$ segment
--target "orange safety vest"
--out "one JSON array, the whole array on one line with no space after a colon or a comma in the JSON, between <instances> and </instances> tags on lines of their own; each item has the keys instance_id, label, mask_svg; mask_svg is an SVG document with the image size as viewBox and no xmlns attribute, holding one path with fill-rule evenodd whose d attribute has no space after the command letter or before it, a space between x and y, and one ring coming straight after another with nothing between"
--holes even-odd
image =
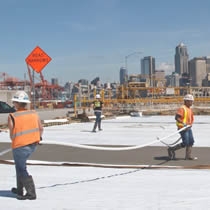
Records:
<instances>
[{"instance_id":1,"label":"orange safety vest","mask_svg":"<svg viewBox=\"0 0 210 210\"><path fill-rule=\"evenodd\" d=\"M37 113L33 110L28 110L24 111L19 111L12 113L10 113L11 116L14 120L14 127L12 133L12 148L17 148L19 147L28 145L37 142L37 144L40 140L40 134L38 122L38 117Z\"/></svg>"},{"instance_id":2,"label":"orange safety vest","mask_svg":"<svg viewBox=\"0 0 210 210\"><path fill-rule=\"evenodd\" d=\"M177 127L179 128L183 128L185 126L182 124L188 125L192 125L194 121L194 116L192 110L193 109L188 108L188 107L184 105L182 106L178 109L177 114L181 116L182 123L181 121L181 123L177 121L176 122Z\"/></svg>"}]
</instances>

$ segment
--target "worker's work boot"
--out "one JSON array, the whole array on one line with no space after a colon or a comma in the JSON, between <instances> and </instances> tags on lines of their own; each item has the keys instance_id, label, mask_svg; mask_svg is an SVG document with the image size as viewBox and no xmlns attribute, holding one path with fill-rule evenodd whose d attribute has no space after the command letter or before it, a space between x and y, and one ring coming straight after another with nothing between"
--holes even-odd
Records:
<instances>
[{"instance_id":1,"label":"worker's work boot","mask_svg":"<svg viewBox=\"0 0 210 210\"><path fill-rule=\"evenodd\" d=\"M17 187L14 187L11 189L12 193L22 196L23 196L23 183L21 181L20 177L17 176L17 180L16 178L17 182Z\"/></svg>"},{"instance_id":2,"label":"worker's work boot","mask_svg":"<svg viewBox=\"0 0 210 210\"><path fill-rule=\"evenodd\" d=\"M175 160L176 159L175 152L177 150L183 148L182 144L178 144L173 147L169 147L168 150L168 155L170 160Z\"/></svg>"},{"instance_id":3,"label":"worker's work boot","mask_svg":"<svg viewBox=\"0 0 210 210\"><path fill-rule=\"evenodd\" d=\"M36 198L36 192L34 182L32 176L27 176L29 177L24 177L21 179L24 187L26 190L26 194L24 195L17 195L17 199L20 200L27 200L25 199L31 200L35 200Z\"/></svg>"},{"instance_id":4,"label":"worker's work boot","mask_svg":"<svg viewBox=\"0 0 210 210\"><path fill-rule=\"evenodd\" d=\"M101 131L102 131L101 124L101 122L99 122L98 125L98 130Z\"/></svg>"},{"instance_id":5,"label":"worker's work boot","mask_svg":"<svg viewBox=\"0 0 210 210\"><path fill-rule=\"evenodd\" d=\"M96 132L97 124L95 121L94 126L92 132Z\"/></svg>"},{"instance_id":6,"label":"worker's work boot","mask_svg":"<svg viewBox=\"0 0 210 210\"><path fill-rule=\"evenodd\" d=\"M187 146L186 149L186 153L185 160L197 160L198 158L197 157L193 157L191 156L192 150L192 146Z\"/></svg>"},{"instance_id":7,"label":"worker's work boot","mask_svg":"<svg viewBox=\"0 0 210 210\"><path fill-rule=\"evenodd\" d=\"M170 160L176 159L175 158L175 150L174 152L173 147L169 147L168 150L168 156Z\"/></svg>"}]
</instances>

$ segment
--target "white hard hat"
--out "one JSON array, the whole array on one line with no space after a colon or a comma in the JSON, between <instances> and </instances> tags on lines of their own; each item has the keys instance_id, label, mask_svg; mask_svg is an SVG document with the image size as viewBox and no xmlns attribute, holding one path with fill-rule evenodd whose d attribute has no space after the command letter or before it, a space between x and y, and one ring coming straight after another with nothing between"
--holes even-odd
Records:
<instances>
[{"instance_id":1,"label":"white hard hat","mask_svg":"<svg viewBox=\"0 0 210 210\"><path fill-rule=\"evenodd\" d=\"M189 94L188 94L184 96L184 100L193 101L194 101L194 99L193 95Z\"/></svg>"},{"instance_id":2,"label":"white hard hat","mask_svg":"<svg viewBox=\"0 0 210 210\"><path fill-rule=\"evenodd\" d=\"M96 99L100 99L101 98L100 94L96 94Z\"/></svg>"},{"instance_id":3,"label":"white hard hat","mask_svg":"<svg viewBox=\"0 0 210 210\"><path fill-rule=\"evenodd\" d=\"M17 91L14 96L13 95L12 101L22 103L31 103L29 99L29 98L28 94L24 91Z\"/></svg>"}]
</instances>

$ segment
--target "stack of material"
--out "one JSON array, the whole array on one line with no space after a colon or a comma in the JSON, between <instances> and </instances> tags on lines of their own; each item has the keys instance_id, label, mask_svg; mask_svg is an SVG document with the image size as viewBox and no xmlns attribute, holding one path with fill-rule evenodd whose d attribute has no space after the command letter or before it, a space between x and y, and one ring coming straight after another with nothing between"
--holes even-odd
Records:
<instances>
[{"instance_id":1,"label":"stack of material","mask_svg":"<svg viewBox=\"0 0 210 210\"><path fill-rule=\"evenodd\" d=\"M43 122L42 122L44 127L47 127L57 125L69 124L70 122L70 120L65 118L63 119L55 119L47 120L43 120Z\"/></svg>"}]
</instances>

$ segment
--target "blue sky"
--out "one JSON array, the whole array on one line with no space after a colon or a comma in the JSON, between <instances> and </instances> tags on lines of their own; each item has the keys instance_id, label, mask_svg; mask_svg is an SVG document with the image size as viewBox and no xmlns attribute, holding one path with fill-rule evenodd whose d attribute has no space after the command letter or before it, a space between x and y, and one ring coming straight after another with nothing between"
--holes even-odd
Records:
<instances>
[{"instance_id":1,"label":"blue sky","mask_svg":"<svg viewBox=\"0 0 210 210\"><path fill-rule=\"evenodd\" d=\"M24 79L24 74L28 77L25 59L32 50L37 46L41 47L53 60L42 71L45 78L49 81L53 78L58 78L60 83L63 84L68 81L76 82L80 79L88 79L89 81L98 76L100 77L102 82L119 82L119 68L125 65L125 57L135 52L140 52L128 57L127 64L129 74L135 74L140 72L140 58L147 56L153 56L156 60L156 68L165 70L170 73L174 68L174 60L175 48L181 41L187 46L190 59L196 56L205 56L210 55L210 29L209 25L210 15L210 0L178 0L174 1L166 0L58 0L9 0L1 2L0 13L0 23L1 27L0 42L0 72L5 72L10 75L20 79Z\"/></svg>"}]
</instances>

